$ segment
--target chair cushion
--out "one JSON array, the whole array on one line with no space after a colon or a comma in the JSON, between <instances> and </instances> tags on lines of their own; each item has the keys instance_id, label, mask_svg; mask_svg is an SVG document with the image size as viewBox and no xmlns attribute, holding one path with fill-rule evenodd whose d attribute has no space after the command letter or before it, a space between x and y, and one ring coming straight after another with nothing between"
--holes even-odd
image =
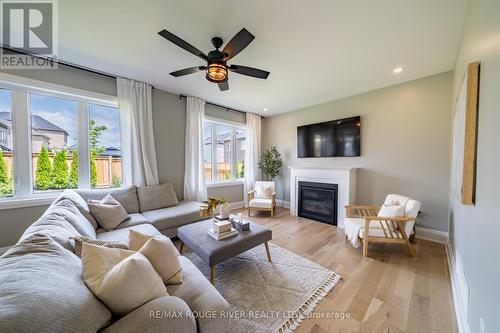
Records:
<instances>
[{"instance_id":1,"label":"chair cushion","mask_svg":"<svg viewBox=\"0 0 500 333\"><path fill-rule=\"evenodd\" d=\"M358 228L359 232L358 236L363 239L365 235L365 230L364 226L365 220L364 218L345 218L345 224L346 230L352 230L353 227ZM376 237L386 237L383 230L378 221L372 220L370 223L370 231L369 235ZM405 232L408 237L413 233L413 222L407 222L405 226Z\"/></svg>"},{"instance_id":2,"label":"chair cushion","mask_svg":"<svg viewBox=\"0 0 500 333\"><path fill-rule=\"evenodd\" d=\"M193 312L202 313L209 311L218 314L229 310L229 305L226 301L203 274L190 260L183 256L179 257L183 271L183 284L169 285L168 290L170 295L178 297L185 301ZM208 316L197 316L196 320L198 328L198 332L228 332L230 324L230 316L219 317L215 319Z\"/></svg>"},{"instance_id":3,"label":"chair cushion","mask_svg":"<svg viewBox=\"0 0 500 333\"><path fill-rule=\"evenodd\" d=\"M150 223L141 213L129 213L129 218L118 225L115 229L120 229L129 227L141 224Z\"/></svg>"},{"instance_id":4,"label":"chair cushion","mask_svg":"<svg viewBox=\"0 0 500 333\"><path fill-rule=\"evenodd\" d=\"M89 208L92 214L100 226L104 229L108 231L112 230L121 223L129 218L128 214L121 204L108 193L103 199L99 200L88 200Z\"/></svg>"},{"instance_id":5,"label":"chair cushion","mask_svg":"<svg viewBox=\"0 0 500 333\"><path fill-rule=\"evenodd\" d=\"M270 199L272 194L275 190L275 186L274 182L266 182L259 181L255 182L255 198L262 199L266 199L266 198Z\"/></svg>"},{"instance_id":6,"label":"chair cushion","mask_svg":"<svg viewBox=\"0 0 500 333\"><path fill-rule=\"evenodd\" d=\"M149 186L138 187L137 191L138 195L140 211L142 212L174 206L178 205L178 201L172 185L169 183L165 183L165 184Z\"/></svg>"},{"instance_id":7,"label":"chair cushion","mask_svg":"<svg viewBox=\"0 0 500 333\"><path fill-rule=\"evenodd\" d=\"M272 200L270 199L264 199L256 198L251 200L250 199L249 205L250 207L255 208L272 208Z\"/></svg>"},{"instance_id":8,"label":"chair cushion","mask_svg":"<svg viewBox=\"0 0 500 333\"><path fill-rule=\"evenodd\" d=\"M98 228L97 222L90 212L89 208L85 199L73 190L69 189L64 190L52 204L51 207L59 202L66 199L71 201L78 209L83 216L92 224L94 230Z\"/></svg>"},{"instance_id":9,"label":"chair cushion","mask_svg":"<svg viewBox=\"0 0 500 333\"><path fill-rule=\"evenodd\" d=\"M154 227L150 224L141 224L126 228L117 229L107 232L97 233L97 239L102 240L111 240L124 242L128 244L128 238L129 230L135 230L140 232L146 234L154 236L162 234Z\"/></svg>"},{"instance_id":10,"label":"chair cushion","mask_svg":"<svg viewBox=\"0 0 500 333\"><path fill-rule=\"evenodd\" d=\"M15 245L0 258L0 332L51 332L95 332L109 323L111 319L111 313L91 292L82 281L82 271L80 259L64 248L50 237L40 234L35 234L29 236Z\"/></svg>"},{"instance_id":11,"label":"chair cushion","mask_svg":"<svg viewBox=\"0 0 500 333\"><path fill-rule=\"evenodd\" d=\"M180 201L178 205L172 207L143 212L144 217L150 221L159 231L183 225L200 220L205 218L199 216L200 203L193 201Z\"/></svg>"},{"instance_id":12,"label":"chair cushion","mask_svg":"<svg viewBox=\"0 0 500 333\"><path fill-rule=\"evenodd\" d=\"M75 191L82 196L85 201L92 200L100 200L104 198L108 193L112 195L123 207L128 213L139 213L139 204L137 194L137 186L131 186L126 188L104 189L78 190Z\"/></svg>"},{"instance_id":13,"label":"chair cushion","mask_svg":"<svg viewBox=\"0 0 500 333\"><path fill-rule=\"evenodd\" d=\"M168 296L165 286L160 277L146 257L140 253L133 251L115 248L109 248L88 243L84 243L81 257L84 282L95 295L115 314L121 316L150 301L164 296Z\"/></svg>"}]
</instances>

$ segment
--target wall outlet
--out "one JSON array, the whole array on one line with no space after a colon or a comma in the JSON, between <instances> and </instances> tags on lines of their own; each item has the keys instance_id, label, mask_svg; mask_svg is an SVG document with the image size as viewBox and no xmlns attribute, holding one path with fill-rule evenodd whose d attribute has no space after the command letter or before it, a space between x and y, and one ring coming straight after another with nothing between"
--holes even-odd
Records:
<instances>
[{"instance_id":1,"label":"wall outlet","mask_svg":"<svg viewBox=\"0 0 500 333\"><path fill-rule=\"evenodd\" d=\"M479 323L480 324L479 327L479 332L481 333L485 333L485 326L482 318L480 318Z\"/></svg>"}]
</instances>

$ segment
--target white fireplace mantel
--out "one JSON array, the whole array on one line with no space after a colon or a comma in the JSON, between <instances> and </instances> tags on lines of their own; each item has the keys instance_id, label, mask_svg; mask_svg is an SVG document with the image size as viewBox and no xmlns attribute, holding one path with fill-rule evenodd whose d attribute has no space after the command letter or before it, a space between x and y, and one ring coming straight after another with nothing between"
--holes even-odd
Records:
<instances>
[{"instance_id":1,"label":"white fireplace mantel","mask_svg":"<svg viewBox=\"0 0 500 333\"><path fill-rule=\"evenodd\" d=\"M337 226L344 229L345 211L344 206L354 203L356 187L356 174L357 168L328 168L308 167L290 166L290 214L293 216L297 216L298 212L298 181L304 181L333 184L338 184L338 203Z\"/></svg>"}]
</instances>

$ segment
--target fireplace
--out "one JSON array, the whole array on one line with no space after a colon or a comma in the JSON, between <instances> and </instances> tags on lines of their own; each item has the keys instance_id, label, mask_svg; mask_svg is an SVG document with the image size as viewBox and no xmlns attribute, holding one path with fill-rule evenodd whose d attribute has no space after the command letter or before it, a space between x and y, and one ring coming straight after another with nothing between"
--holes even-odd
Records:
<instances>
[{"instance_id":1,"label":"fireplace","mask_svg":"<svg viewBox=\"0 0 500 333\"><path fill-rule=\"evenodd\" d=\"M298 181L298 216L334 225L337 225L338 191L338 184Z\"/></svg>"}]
</instances>

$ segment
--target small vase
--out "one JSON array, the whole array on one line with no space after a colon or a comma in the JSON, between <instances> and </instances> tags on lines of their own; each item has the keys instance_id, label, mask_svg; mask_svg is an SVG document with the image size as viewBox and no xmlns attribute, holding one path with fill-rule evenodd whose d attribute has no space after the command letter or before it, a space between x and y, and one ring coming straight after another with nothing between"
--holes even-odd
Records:
<instances>
[{"instance_id":1,"label":"small vase","mask_svg":"<svg viewBox=\"0 0 500 333\"><path fill-rule=\"evenodd\" d=\"M230 214L231 210L229 203L228 204L227 202L220 205L220 215L222 219L228 219Z\"/></svg>"}]
</instances>

